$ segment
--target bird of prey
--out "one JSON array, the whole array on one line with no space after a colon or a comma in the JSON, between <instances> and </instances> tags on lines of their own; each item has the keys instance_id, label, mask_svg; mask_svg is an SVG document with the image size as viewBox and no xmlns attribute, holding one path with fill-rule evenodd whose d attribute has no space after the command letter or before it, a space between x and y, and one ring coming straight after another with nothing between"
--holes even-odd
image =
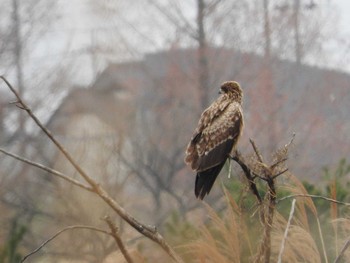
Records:
<instances>
[{"instance_id":1,"label":"bird of prey","mask_svg":"<svg viewBox=\"0 0 350 263\"><path fill-rule=\"evenodd\" d=\"M195 189L195 196L202 200L210 191L215 181L231 152L235 147L243 129L243 123L242 100L243 94L240 85L234 81L227 81L222 84L219 92L221 95L202 113L196 129L187 147L186 152L185 163L189 165L196 172Z\"/></svg>"}]
</instances>

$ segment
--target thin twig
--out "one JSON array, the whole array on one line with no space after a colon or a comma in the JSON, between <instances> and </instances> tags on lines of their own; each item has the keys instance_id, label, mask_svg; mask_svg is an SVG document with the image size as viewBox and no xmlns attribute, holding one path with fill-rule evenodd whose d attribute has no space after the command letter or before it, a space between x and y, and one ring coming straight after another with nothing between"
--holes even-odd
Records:
<instances>
[{"instance_id":1,"label":"thin twig","mask_svg":"<svg viewBox=\"0 0 350 263\"><path fill-rule=\"evenodd\" d=\"M262 163L264 163L263 158L255 143L253 139L250 138L249 140L251 144L252 145L254 150L259 162Z\"/></svg>"},{"instance_id":2,"label":"thin twig","mask_svg":"<svg viewBox=\"0 0 350 263\"><path fill-rule=\"evenodd\" d=\"M94 189L97 192L98 185L88 176L68 152L56 139L51 133L40 121L33 113L31 110L22 99L18 93L7 80L5 77L1 76L0 78L4 81L15 96L16 96L18 104L17 105L21 106L21 109L25 110L27 113L34 121L37 125L49 138L64 155L66 158L73 166L77 171Z\"/></svg>"},{"instance_id":3,"label":"thin twig","mask_svg":"<svg viewBox=\"0 0 350 263\"><path fill-rule=\"evenodd\" d=\"M278 165L281 163L282 163L288 160L288 158L284 158L280 160L279 160L270 166L271 169L273 169Z\"/></svg>"},{"instance_id":4,"label":"thin twig","mask_svg":"<svg viewBox=\"0 0 350 263\"><path fill-rule=\"evenodd\" d=\"M84 229L96 231L102 233L109 235L112 235L109 232L95 227L89 226L79 225L75 225L73 226L69 226L61 230L56 233L51 237L45 241L37 248L25 256L21 259L21 262L23 262L29 257L36 253L41 249L48 243L64 232L68 230L77 229Z\"/></svg>"},{"instance_id":5,"label":"thin twig","mask_svg":"<svg viewBox=\"0 0 350 263\"><path fill-rule=\"evenodd\" d=\"M9 156L20 161L28 164L38 168L56 176L71 183L88 191L93 192L93 189L90 187L85 185L58 171L43 165L39 163L37 163L25 158L9 152L1 148L0 147L0 152L4 153L4 154Z\"/></svg>"},{"instance_id":6,"label":"thin twig","mask_svg":"<svg viewBox=\"0 0 350 263\"><path fill-rule=\"evenodd\" d=\"M109 195L102 187L89 176L85 172L63 146L40 121L31 110L24 102L18 93L7 80L4 76L0 76L1 79L6 83L8 87L13 93L16 97L21 108L26 111L29 116L33 119L36 124L47 136L56 146L77 171L91 187L96 194L102 199L122 218L130 225L140 233L147 237L161 246L162 248L174 261L182 263L183 261L179 255L175 251L164 239L155 228L145 225L141 223L133 217L118 203L112 198Z\"/></svg>"},{"instance_id":7,"label":"thin twig","mask_svg":"<svg viewBox=\"0 0 350 263\"><path fill-rule=\"evenodd\" d=\"M332 202L343 205L348 206L350 206L350 203L348 203L340 201L326 197L317 195L303 194L292 194L294 195L289 195L281 198L277 200L277 204L278 203L282 201L286 200L290 198L301 197L313 198L317 198L322 199L327 201Z\"/></svg>"},{"instance_id":8,"label":"thin twig","mask_svg":"<svg viewBox=\"0 0 350 263\"><path fill-rule=\"evenodd\" d=\"M295 138L296 134L297 133L293 132L291 140L290 139L289 143L288 143L284 146L287 150L289 147L293 142Z\"/></svg>"},{"instance_id":9,"label":"thin twig","mask_svg":"<svg viewBox=\"0 0 350 263\"><path fill-rule=\"evenodd\" d=\"M125 247L119 235L118 234L118 229L114 223L112 221L109 216L105 216L104 219L108 225L111 231L111 234L115 240L121 252L128 263L133 263L133 261L129 253Z\"/></svg>"},{"instance_id":10,"label":"thin twig","mask_svg":"<svg viewBox=\"0 0 350 263\"><path fill-rule=\"evenodd\" d=\"M339 263L341 259L344 255L345 251L347 250L350 245L350 239L348 239L341 250L339 254L335 260L334 263Z\"/></svg>"},{"instance_id":11,"label":"thin twig","mask_svg":"<svg viewBox=\"0 0 350 263\"><path fill-rule=\"evenodd\" d=\"M288 221L287 224L284 234L283 239L281 244L281 248L279 252L278 261L278 263L281 263L282 261L282 256L284 251L285 245L285 243L287 239L288 232L290 227L291 221L293 217L295 207L296 199L293 199L291 208Z\"/></svg>"},{"instance_id":12,"label":"thin twig","mask_svg":"<svg viewBox=\"0 0 350 263\"><path fill-rule=\"evenodd\" d=\"M272 179L275 179L279 176L283 174L288 171L288 168L286 168L286 169L280 172L273 176L272 175Z\"/></svg>"}]
</instances>

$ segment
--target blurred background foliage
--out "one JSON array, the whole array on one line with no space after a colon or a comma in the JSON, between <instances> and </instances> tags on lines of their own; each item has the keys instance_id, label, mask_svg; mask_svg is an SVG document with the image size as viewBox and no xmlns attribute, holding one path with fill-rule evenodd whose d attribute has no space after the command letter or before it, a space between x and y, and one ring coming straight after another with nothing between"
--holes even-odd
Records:
<instances>
[{"instance_id":1,"label":"blurred background foliage","mask_svg":"<svg viewBox=\"0 0 350 263\"><path fill-rule=\"evenodd\" d=\"M132 214L146 224L155 225L188 262L211 259L215 262L245 262L254 256L260 239L261 229L256 201L251 195L237 165L231 163L231 176L227 165L204 204L195 200L193 192L194 174L183 162L184 152L200 114L217 95L218 87L223 81L231 79L240 82L244 90L245 130L238 148L249 161L252 153L248 138L254 138L265 156L273 158L273 152L295 132L296 137L287 160L289 173L278 179L277 198L298 193L318 195L349 203L350 138L349 107L350 94L349 55L350 42L342 20L347 11L338 0L265 0L258 3L253 0L134 1L118 0L85 1L81 0L3 0L0 4L0 74L7 77L38 116L88 173L97 181ZM81 224L104 228L102 217L110 212L109 208L97 198L30 166L0 155L0 262L16 262L62 228L71 225ZM293 222L293 243L309 245L308 262L325 262L324 252L331 261L338 253L350 229L348 206L338 205L319 198L298 198L296 216ZM0 84L0 144L2 148L58 170L78 180L78 175L49 141L30 120L10 102L14 99L5 86ZM71 231L63 234L26 262L107 262L117 248L110 237L87 231ZM169 260L156 246L137 234L118 217L114 217L127 247L141 253L137 258L157 262ZM290 210L290 201L278 202L273 245L276 254ZM284 262L296 262L307 259L294 258L302 248L289 246ZM265 195L264 184L260 182L261 195ZM329 245L322 248L321 235Z\"/></svg>"}]
</instances>

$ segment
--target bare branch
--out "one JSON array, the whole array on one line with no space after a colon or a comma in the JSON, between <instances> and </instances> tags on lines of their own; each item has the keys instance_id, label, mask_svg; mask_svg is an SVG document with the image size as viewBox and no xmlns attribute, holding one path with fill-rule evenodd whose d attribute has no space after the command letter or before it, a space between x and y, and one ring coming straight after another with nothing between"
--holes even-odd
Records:
<instances>
[{"instance_id":1,"label":"bare branch","mask_svg":"<svg viewBox=\"0 0 350 263\"><path fill-rule=\"evenodd\" d=\"M160 245L165 252L176 262L182 263L183 261L179 256L157 231L155 227L148 226L141 223L133 217L118 203L112 198L109 195L102 187L89 176L85 172L62 145L56 139L51 133L39 120L31 110L24 102L18 93L7 80L4 76L0 76L10 89L16 97L18 101L18 103L27 113L34 121L37 125L48 137L52 141L65 157L72 165L76 170L86 181L92 188L95 193L102 199L122 218L137 231L150 239Z\"/></svg>"},{"instance_id":2,"label":"bare branch","mask_svg":"<svg viewBox=\"0 0 350 263\"><path fill-rule=\"evenodd\" d=\"M121 239L118 234L118 229L116 225L114 224L109 216L106 216L105 215L104 220L108 225L111 230L111 234L115 240L121 252L128 263L133 263L133 261L127 250L124 245Z\"/></svg>"},{"instance_id":3,"label":"bare branch","mask_svg":"<svg viewBox=\"0 0 350 263\"><path fill-rule=\"evenodd\" d=\"M67 151L54 137L51 133L40 121L33 113L30 108L26 105L18 93L7 80L4 76L0 76L0 77L7 85L12 92L16 97L19 105L21 109L25 110L27 113L34 121L37 125L49 138L63 154L66 158L73 166L84 179L93 187L96 192L97 190L97 185L83 170L75 161L73 158Z\"/></svg>"},{"instance_id":4,"label":"bare branch","mask_svg":"<svg viewBox=\"0 0 350 263\"><path fill-rule=\"evenodd\" d=\"M45 241L37 248L25 256L21 259L21 262L23 262L29 257L36 253L41 249L48 243L64 232L69 230L76 229L83 229L96 231L102 233L109 235L112 235L109 232L95 227L89 226L79 225L75 225L73 226L69 226L61 230L56 233L51 237Z\"/></svg>"},{"instance_id":5,"label":"bare branch","mask_svg":"<svg viewBox=\"0 0 350 263\"><path fill-rule=\"evenodd\" d=\"M283 174L288 171L288 168L286 168L286 169L280 172L275 175L272 176L272 179L275 179L279 176Z\"/></svg>"},{"instance_id":6,"label":"bare branch","mask_svg":"<svg viewBox=\"0 0 350 263\"><path fill-rule=\"evenodd\" d=\"M279 160L273 164L272 164L270 168L273 169L280 164L288 160L288 158L284 158L280 160Z\"/></svg>"},{"instance_id":7,"label":"bare branch","mask_svg":"<svg viewBox=\"0 0 350 263\"><path fill-rule=\"evenodd\" d=\"M32 161L23 157L17 155L13 153L11 153L1 148L0 147L0 152L4 153L4 154L9 156L20 161L28 164L38 168L56 176L71 183L88 191L93 192L94 192L92 188L83 184L64 174L58 171L38 163Z\"/></svg>"},{"instance_id":8,"label":"bare branch","mask_svg":"<svg viewBox=\"0 0 350 263\"><path fill-rule=\"evenodd\" d=\"M289 140L289 144L288 142L284 147L286 148L290 148L289 147L293 142L295 138L296 134L295 131L292 135L292 137L290 141Z\"/></svg>"},{"instance_id":9,"label":"bare branch","mask_svg":"<svg viewBox=\"0 0 350 263\"><path fill-rule=\"evenodd\" d=\"M263 161L263 158L258 148L253 140L253 139L250 138L249 140L252 145L254 150L259 162L261 163L265 163Z\"/></svg>"},{"instance_id":10,"label":"bare branch","mask_svg":"<svg viewBox=\"0 0 350 263\"><path fill-rule=\"evenodd\" d=\"M350 206L350 203L348 203L340 201L326 197L317 195L301 194L294 194L292 195L286 196L281 198L276 201L276 203L278 203L282 201L286 200L290 198L301 197L315 198L322 199L327 201L332 202L343 205L348 206Z\"/></svg>"}]
</instances>

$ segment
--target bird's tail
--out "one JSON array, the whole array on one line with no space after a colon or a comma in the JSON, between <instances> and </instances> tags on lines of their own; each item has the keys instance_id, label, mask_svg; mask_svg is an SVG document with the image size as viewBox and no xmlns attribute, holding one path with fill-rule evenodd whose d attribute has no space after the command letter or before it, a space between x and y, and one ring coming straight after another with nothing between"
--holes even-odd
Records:
<instances>
[{"instance_id":1,"label":"bird's tail","mask_svg":"<svg viewBox=\"0 0 350 263\"><path fill-rule=\"evenodd\" d=\"M217 177L225 163L226 162L222 162L222 163L207 170L203 171L197 173L195 183L195 196L200 199L203 200L203 199L207 193L208 195Z\"/></svg>"}]
</instances>

